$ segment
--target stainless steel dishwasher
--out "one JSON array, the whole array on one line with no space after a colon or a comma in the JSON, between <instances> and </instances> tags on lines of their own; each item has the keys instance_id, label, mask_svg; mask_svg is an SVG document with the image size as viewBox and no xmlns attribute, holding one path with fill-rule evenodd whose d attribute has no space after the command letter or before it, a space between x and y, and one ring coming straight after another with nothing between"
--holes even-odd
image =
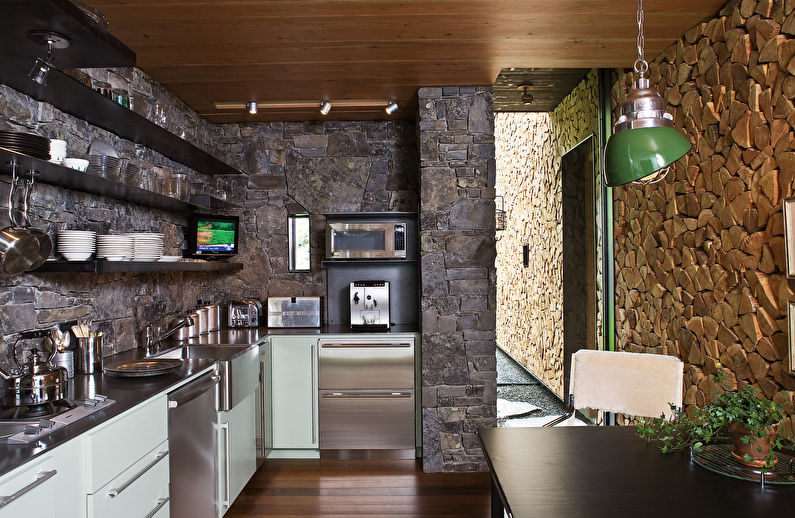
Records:
<instances>
[{"instance_id":1,"label":"stainless steel dishwasher","mask_svg":"<svg viewBox=\"0 0 795 518\"><path fill-rule=\"evenodd\" d=\"M169 394L168 402L169 410L170 507L172 518L218 518L217 487L217 436L218 386L221 377L212 372L200 377Z\"/></svg>"},{"instance_id":2,"label":"stainless steel dishwasher","mask_svg":"<svg viewBox=\"0 0 795 518\"><path fill-rule=\"evenodd\" d=\"M414 340L410 338L379 337L375 338L361 338L319 340L319 408L320 448L328 450L411 450L411 456L415 448L414 359Z\"/></svg>"}]
</instances>

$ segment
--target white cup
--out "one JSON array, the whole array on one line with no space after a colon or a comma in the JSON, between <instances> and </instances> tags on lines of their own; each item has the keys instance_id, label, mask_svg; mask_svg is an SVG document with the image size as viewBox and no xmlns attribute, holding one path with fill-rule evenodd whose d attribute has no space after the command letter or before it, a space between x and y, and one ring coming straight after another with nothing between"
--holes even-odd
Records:
<instances>
[{"instance_id":1,"label":"white cup","mask_svg":"<svg viewBox=\"0 0 795 518\"><path fill-rule=\"evenodd\" d=\"M54 139L50 139L50 161L57 164L61 164L66 156L66 143L64 140Z\"/></svg>"}]
</instances>

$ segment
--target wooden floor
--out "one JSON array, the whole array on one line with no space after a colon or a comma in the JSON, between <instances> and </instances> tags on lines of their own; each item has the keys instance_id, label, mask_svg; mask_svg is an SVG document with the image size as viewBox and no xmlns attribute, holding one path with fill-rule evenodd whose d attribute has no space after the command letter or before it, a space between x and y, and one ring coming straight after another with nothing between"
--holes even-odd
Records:
<instances>
[{"instance_id":1,"label":"wooden floor","mask_svg":"<svg viewBox=\"0 0 795 518\"><path fill-rule=\"evenodd\" d=\"M225 516L229 518L273 517L406 517L486 518L490 517L489 478L488 473L445 473L427 474L422 472L420 463L410 460L275 460L267 461L257 472Z\"/></svg>"}]
</instances>

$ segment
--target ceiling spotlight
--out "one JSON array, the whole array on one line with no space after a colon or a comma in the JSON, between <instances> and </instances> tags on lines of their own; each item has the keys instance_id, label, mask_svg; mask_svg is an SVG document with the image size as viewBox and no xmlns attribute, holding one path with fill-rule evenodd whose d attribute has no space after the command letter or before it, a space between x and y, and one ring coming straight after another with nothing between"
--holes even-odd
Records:
<instances>
[{"instance_id":1,"label":"ceiling spotlight","mask_svg":"<svg viewBox=\"0 0 795 518\"><path fill-rule=\"evenodd\" d=\"M246 104L246 110L247 108L249 114L253 114L251 115L257 114L258 110L258 103L255 101L251 101Z\"/></svg>"},{"instance_id":2,"label":"ceiling spotlight","mask_svg":"<svg viewBox=\"0 0 795 518\"><path fill-rule=\"evenodd\" d=\"M385 108L385 110L386 114L390 115L394 113L398 110L398 105L396 102L392 101Z\"/></svg>"},{"instance_id":3,"label":"ceiling spotlight","mask_svg":"<svg viewBox=\"0 0 795 518\"><path fill-rule=\"evenodd\" d=\"M42 86L46 86L47 78L51 69L51 62L45 59L37 58L35 61L34 66L29 73L29 76L32 81Z\"/></svg>"},{"instance_id":4,"label":"ceiling spotlight","mask_svg":"<svg viewBox=\"0 0 795 518\"><path fill-rule=\"evenodd\" d=\"M528 106L532 104L534 100L534 96L528 91L533 88L533 84L520 84L517 88L522 91L521 101L523 105Z\"/></svg>"},{"instance_id":5,"label":"ceiling spotlight","mask_svg":"<svg viewBox=\"0 0 795 518\"><path fill-rule=\"evenodd\" d=\"M323 101L320 106L320 114L324 116L328 115L332 107L331 103L327 101Z\"/></svg>"},{"instance_id":6,"label":"ceiling spotlight","mask_svg":"<svg viewBox=\"0 0 795 518\"><path fill-rule=\"evenodd\" d=\"M47 53L45 58L36 58L34 66L29 73L30 79L39 85L46 86L48 76L51 70L54 66L54 58L53 49L67 49L70 45L70 41L67 37L57 33L42 31L32 31L28 33L29 38L36 43L47 46Z\"/></svg>"}]
</instances>

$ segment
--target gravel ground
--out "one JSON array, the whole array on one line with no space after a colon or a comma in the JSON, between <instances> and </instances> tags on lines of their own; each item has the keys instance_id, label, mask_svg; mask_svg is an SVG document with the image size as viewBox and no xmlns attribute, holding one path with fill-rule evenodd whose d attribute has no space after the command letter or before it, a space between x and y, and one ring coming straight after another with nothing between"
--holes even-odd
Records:
<instances>
[{"instance_id":1,"label":"gravel ground","mask_svg":"<svg viewBox=\"0 0 795 518\"><path fill-rule=\"evenodd\" d=\"M502 350L497 347L497 392L498 398L514 401L526 402L537 406L541 409L532 413L529 417L541 417L551 415L560 415L565 413L565 406L562 401ZM498 426L504 426L506 419L498 419Z\"/></svg>"}]
</instances>

